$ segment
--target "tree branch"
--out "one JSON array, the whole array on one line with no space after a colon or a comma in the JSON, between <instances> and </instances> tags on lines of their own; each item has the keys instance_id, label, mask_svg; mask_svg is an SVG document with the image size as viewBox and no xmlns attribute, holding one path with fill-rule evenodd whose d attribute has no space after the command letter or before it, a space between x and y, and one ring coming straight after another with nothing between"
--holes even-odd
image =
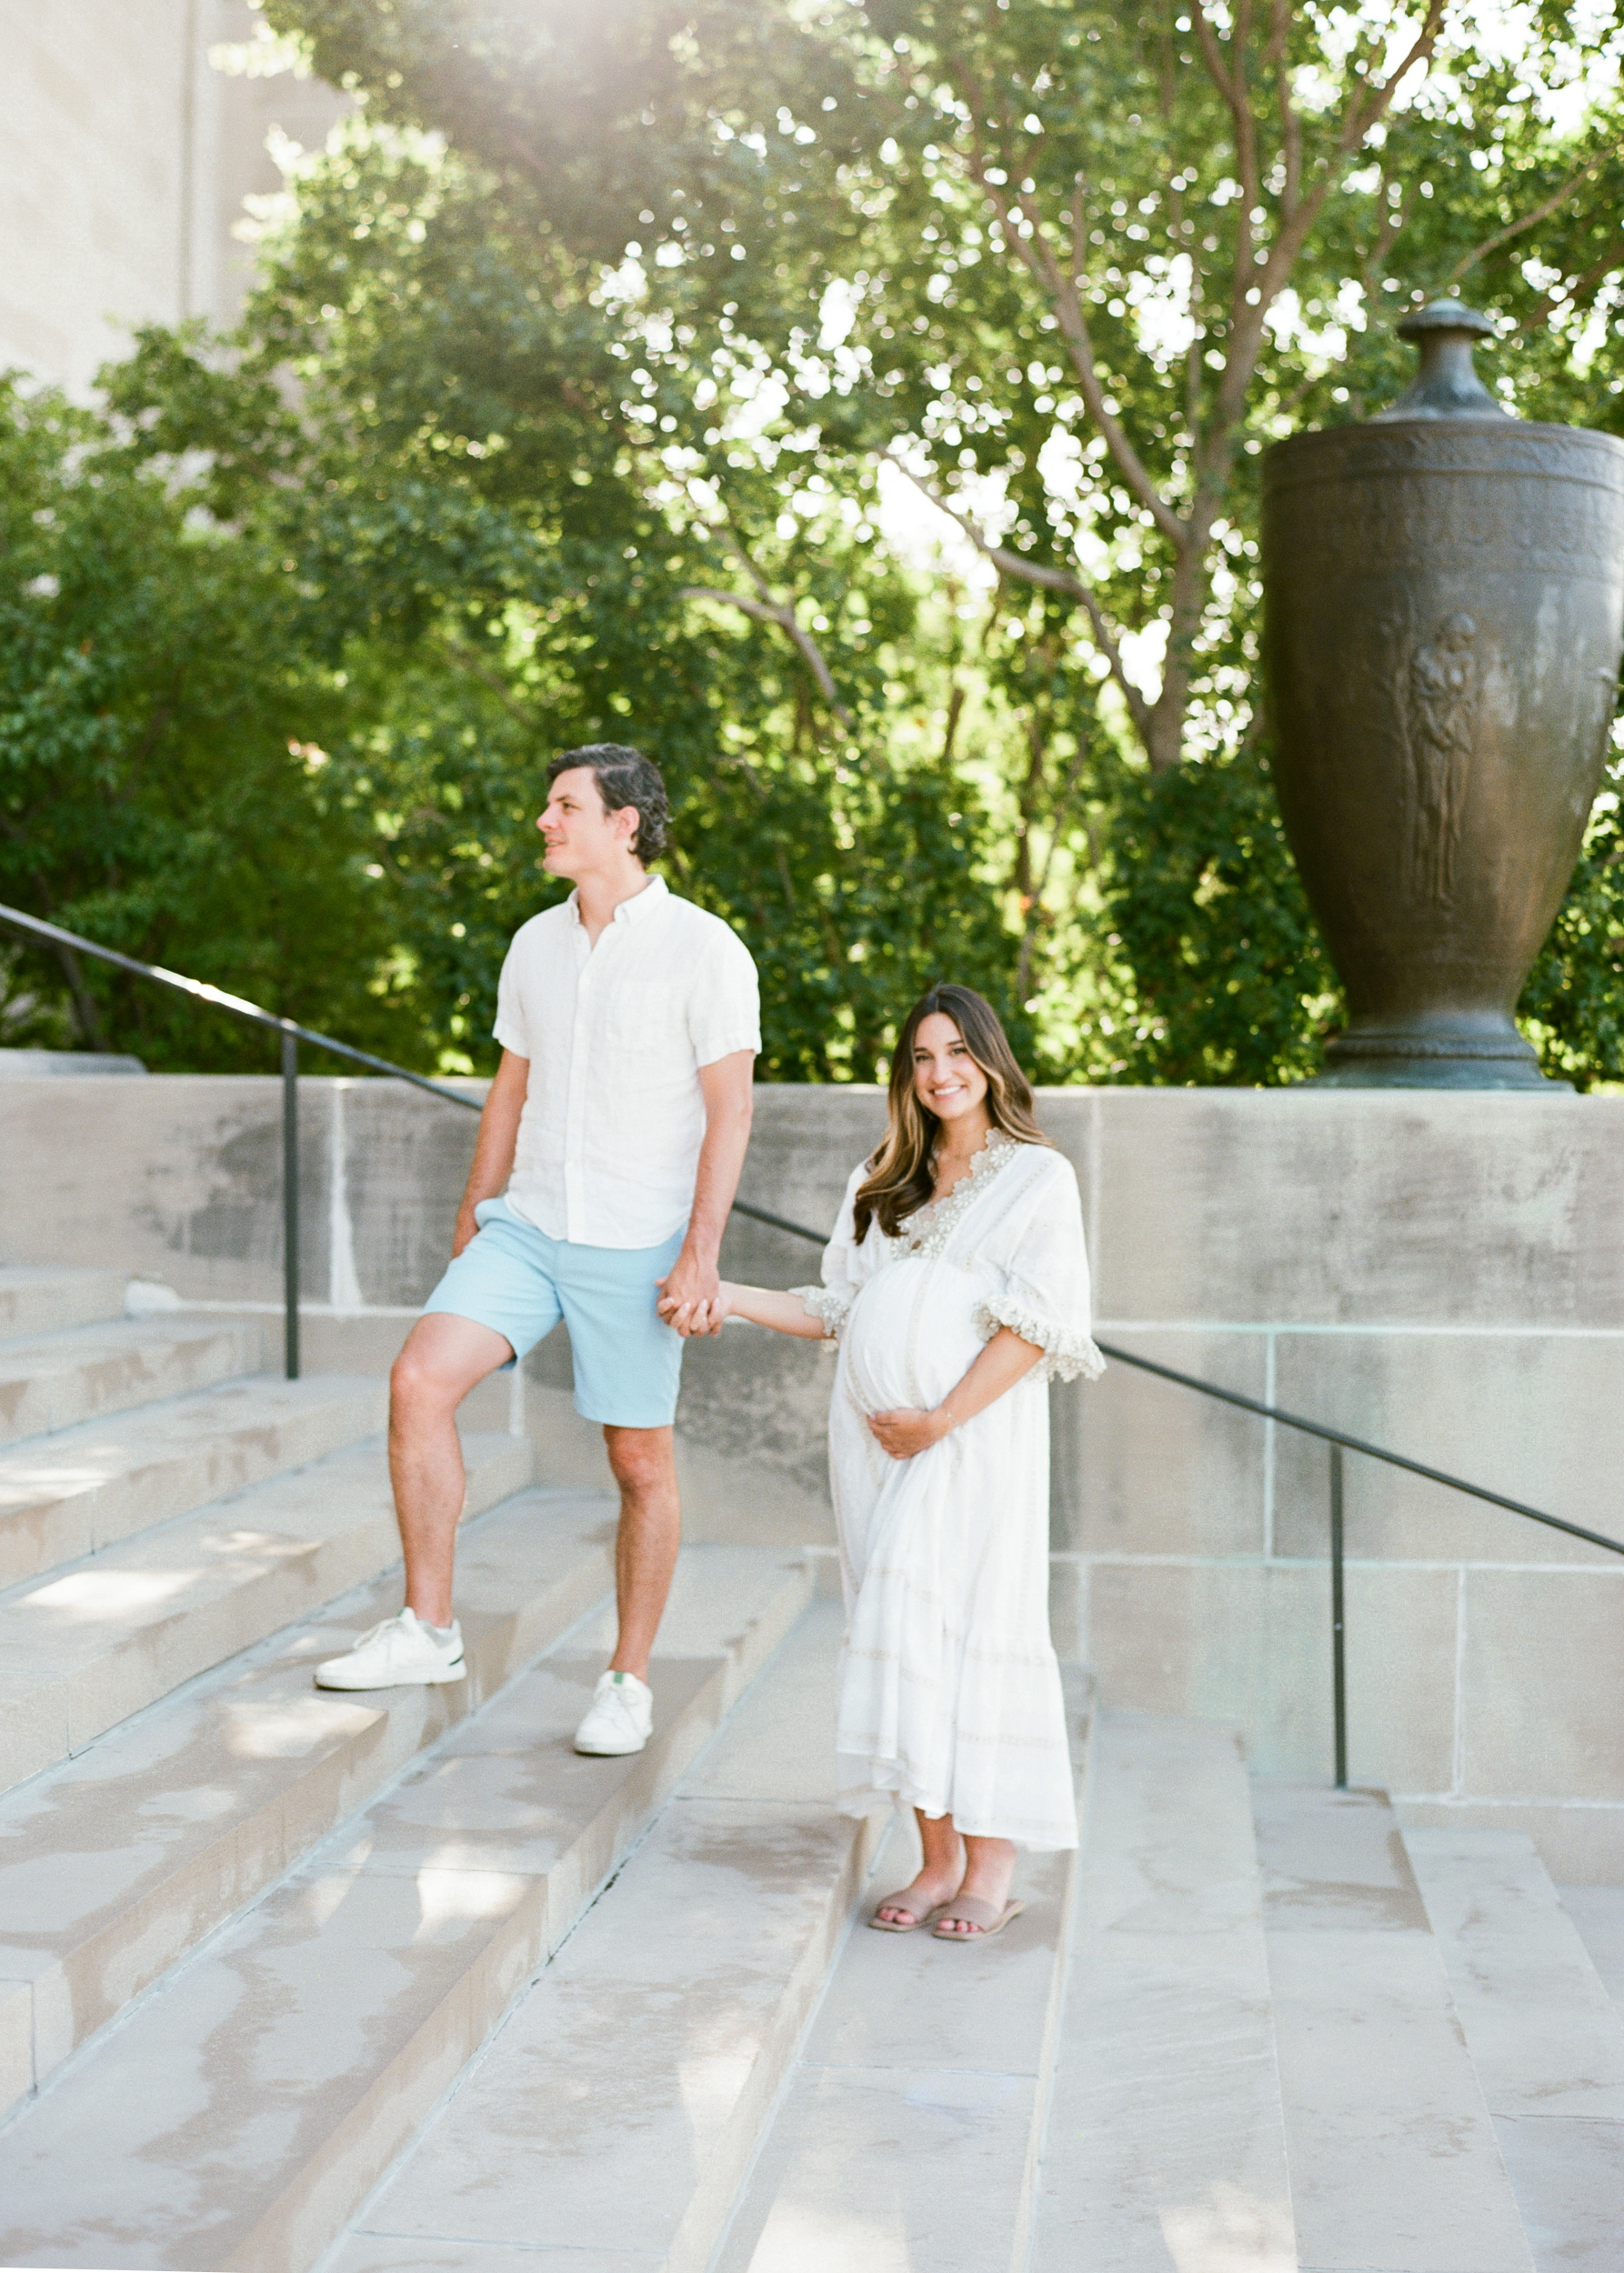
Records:
<instances>
[{"instance_id":1,"label":"tree branch","mask_svg":"<svg viewBox=\"0 0 1624 2273\"><path fill-rule=\"evenodd\" d=\"M1162 496L1117 416L1106 406L1105 390L1096 364L1089 325L1075 279L1056 256L1030 196L1022 192L1013 200L1001 197L997 185L982 184L998 215L1006 243L1049 295L1062 333L1066 336L1085 403L1122 475L1163 536L1178 551L1188 540L1187 526ZM1029 239L1012 225L1011 210L1019 212L1032 232Z\"/></svg>"},{"instance_id":2,"label":"tree branch","mask_svg":"<svg viewBox=\"0 0 1624 2273\"><path fill-rule=\"evenodd\" d=\"M894 451L881 454L956 526L982 556L1007 576L1058 592L1079 602L1088 613L1093 635L1142 738L1150 728L1150 706L1141 690L1128 678L1114 633L1093 590L1076 575L1028 560L993 543L974 523L952 506Z\"/></svg>"},{"instance_id":3,"label":"tree branch","mask_svg":"<svg viewBox=\"0 0 1624 2273\"><path fill-rule=\"evenodd\" d=\"M449 636L440 634L435 642L450 661L476 679L495 695L505 709L519 722L533 731L539 727L539 719L536 713L515 696L506 682L472 649Z\"/></svg>"},{"instance_id":4,"label":"tree branch","mask_svg":"<svg viewBox=\"0 0 1624 2273\"><path fill-rule=\"evenodd\" d=\"M1062 265L1050 244L1040 215L1028 193L1008 194L1006 185L990 181L991 166L977 121L985 105L976 82L959 65L951 68L948 75L963 97L970 117L971 175L997 213L1007 250L1018 259L1049 296L1067 342L1085 404L1122 475L1165 537L1178 549L1185 541L1184 525L1160 495L1116 415L1106 408L1105 391L1095 359L1091 335L1073 274ZM1080 256L1080 185L1074 196L1073 256ZM1031 232L1030 241L1014 224L1018 212Z\"/></svg>"},{"instance_id":5,"label":"tree branch","mask_svg":"<svg viewBox=\"0 0 1624 2273\"><path fill-rule=\"evenodd\" d=\"M1442 289L1449 292L1478 262L1554 214L1595 168L1624 147L1624 136L1595 154L1540 205L1482 242L1461 259L1444 279Z\"/></svg>"},{"instance_id":6,"label":"tree branch","mask_svg":"<svg viewBox=\"0 0 1624 2273\"><path fill-rule=\"evenodd\" d=\"M1248 288L1254 266L1254 211L1258 207L1261 191L1257 146L1257 128L1247 87L1245 46L1250 26L1249 0L1238 0L1231 44L1234 68L1226 70L1220 42L1204 0L1193 0L1192 15L1207 71L1230 112L1235 132L1237 169L1241 193L1234 259L1235 291L1238 302Z\"/></svg>"},{"instance_id":7,"label":"tree branch","mask_svg":"<svg viewBox=\"0 0 1624 2273\"><path fill-rule=\"evenodd\" d=\"M813 636L798 622L790 605L777 602L751 562L743 556L757 587L768 596L757 598L707 587L684 587L679 596L688 601L710 601L737 608L756 620L775 624L787 635L805 659L827 703L849 732L857 731L853 715L840 698L836 681Z\"/></svg>"},{"instance_id":8,"label":"tree branch","mask_svg":"<svg viewBox=\"0 0 1624 2273\"><path fill-rule=\"evenodd\" d=\"M1600 259L1581 275L1569 284L1544 294L1533 313L1516 326L1513 336L1532 330L1546 323L1558 309L1573 302L1590 285L1624 262L1624 237L1613 242Z\"/></svg>"}]
</instances>

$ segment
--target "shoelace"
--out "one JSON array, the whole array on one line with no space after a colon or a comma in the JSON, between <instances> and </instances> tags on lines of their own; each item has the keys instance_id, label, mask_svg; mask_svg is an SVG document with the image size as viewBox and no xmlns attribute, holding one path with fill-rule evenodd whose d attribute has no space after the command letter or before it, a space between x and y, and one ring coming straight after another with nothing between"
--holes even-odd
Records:
<instances>
[{"instance_id":1,"label":"shoelace","mask_svg":"<svg viewBox=\"0 0 1624 2273\"><path fill-rule=\"evenodd\" d=\"M358 1651L382 1639L388 1632L396 1631L404 1637L406 1629L401 1625L399 1613L393 1617L382 1620L359 1637L352 1646L352 1650Z\"/></svg>"}]
</instances>

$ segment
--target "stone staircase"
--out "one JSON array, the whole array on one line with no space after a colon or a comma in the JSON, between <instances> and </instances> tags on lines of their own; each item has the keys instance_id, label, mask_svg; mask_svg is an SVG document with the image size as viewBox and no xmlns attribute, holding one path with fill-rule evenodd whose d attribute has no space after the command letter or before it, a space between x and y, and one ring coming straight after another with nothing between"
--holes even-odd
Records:
<instances>
[{"instance_id":1,"label":"stone staircase","mask_svg":"<svg viewBox=\"0 0 1624 2273\"><path fill-rule=\"evenodd\" d=\"M768 1548L685 1548L656 1667L657 1740L633 1761L577 1759L568 1739L610 1636L610 1496L536 1485L527 1440L473 1435L458 1593L471 1674L465 1687L338 1697L314 1690L309 1669L398 1599L376 1381L265 1377L256 1331L176 1313L125 1320L123 1280L103 1272L0 1271L0 2264L296 2273L1619 2273L1624 2267L1624 1894L1589 1888L1566 1905L1520 1835L1402 1829L1382 1794L1248 1782L1236 1736L1218 1725L1093 1713L1080 1680L1072 1701L1085 1837L1079 1855L1024 1860L1025 1915L997 1942L960 1948L851 1929L867 1901L913 1871L911 1826L837 1817L827 1797L838 1605L818 1594L814 1560Z\"/></svg>"}]
</instances>

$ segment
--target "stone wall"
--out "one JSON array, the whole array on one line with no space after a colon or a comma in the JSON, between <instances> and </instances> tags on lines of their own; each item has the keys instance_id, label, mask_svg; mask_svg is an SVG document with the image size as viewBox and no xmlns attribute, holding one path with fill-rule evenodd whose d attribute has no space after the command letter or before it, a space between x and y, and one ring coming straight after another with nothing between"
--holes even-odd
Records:
<instances>
[{"instance_id":1,"label":"stone wall","mask_svg":"<svg viewBox=\"0 0 1624 2273\"><path fill-rule=\"evenodd\" d=\"M1500 1095L1101 1090L1049 1093L1043 1117L1078 1170L1095 1267L1101 1337L1624 1538L1624 1100ZM1350 1773L1398 1794L1408 1817L1488 1820L1532 1829L1560 1876L1624 1877L1624 1560L1354 1456L1348 1462ZM1262 1771L1322 1777L1331 1758L1325 1447L1118 1364L1100 1383L1055 1392L1055 1616L1061 1649L1095 1664L1108 1704L1237 1719ZM280 1090L272 1079L13 1080L0 1089L0 1260L115 1261L167 1282L187 1302L276 1307L280 1298ZM306 1365L384 1367L439 1267L473 1137L474 1114L390 1083L309 1080L301 1086ZM829 1541L820 1438L829 1358L742 1326L688 1349L679 1428L691 1524L699 1535ZM867 1088L762 1088L744 1195L811 1226L827 1225L848 1171L880 1129L882 1100ZM555 1466L596 1474L598 1449L567 1408L567 1353L559 1336L531 1361L524 1417ZM816 1271L811 1248L736 1217L726 1264L733 1275L787 1285Z\"/></svg>"},{"instance_id":2,"label":"stone wall","mask_svg":"<svg viewBox=\"0 0 1624 2273\"><path fill-rule=\"evenodd\" d=\"M135 326L201 315L221 324L235 318L252 269L254 250L240 235L247 197L279 192L283 178L266 146L274 130L306 148L320 147L347 99L316 79L225 74L213 58L253 40L259 19L244 0L0 0L0 82L6 87L5 134L0 140L0 208L6 215L5 259L0 265L0 368L14 365L84 397L103 361L127 353Z\"/></svg>"}]
</instances>

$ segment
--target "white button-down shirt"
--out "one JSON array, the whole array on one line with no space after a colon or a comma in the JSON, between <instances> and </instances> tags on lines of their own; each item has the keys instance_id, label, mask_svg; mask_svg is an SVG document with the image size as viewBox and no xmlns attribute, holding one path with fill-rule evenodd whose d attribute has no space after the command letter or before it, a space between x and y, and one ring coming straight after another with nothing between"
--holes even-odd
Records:
<instances>
[{"instance_id":1,"label":"white button-down shirt","mask_svg":"<svg viewBox=\"0 0 1624 2273\"><path fill-rule=\"evenodd\" d=\"M760 1050L757 976L748 950L723 921L669 892L658 876L618 907L594 946L580 918L576 896L526 921L513 939L500 976L496 1036L504 1048L529 1060L529 1075L507 1201L515 1213L551 1237L608 1248L639 1248L661 1245L687 1225L706 1122L699 1068L732 1053Z\"/></svg>"}]
</instances>

